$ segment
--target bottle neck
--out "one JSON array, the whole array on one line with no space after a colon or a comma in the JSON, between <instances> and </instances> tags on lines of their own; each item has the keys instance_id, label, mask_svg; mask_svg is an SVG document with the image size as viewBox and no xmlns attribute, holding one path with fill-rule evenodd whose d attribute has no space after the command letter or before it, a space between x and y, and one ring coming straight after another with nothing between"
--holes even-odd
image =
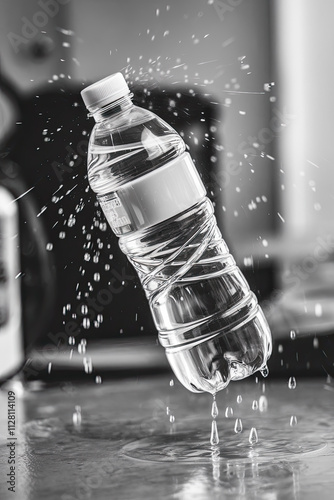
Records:
<instances>
[{"instance_id":1,"label":"bottle neck","mask_svg":"<svg viewBox=\"0 0 334 500\"><path fill-rule=\"evenodd\" d=\"M98 123L119 113L129 109L133 106L132 98L134 94L130 93L129 94L113 102L107 104L102 107L92 108L90 110L89 116L93 116L96 122Z\"/></svg>"}]
</instances>

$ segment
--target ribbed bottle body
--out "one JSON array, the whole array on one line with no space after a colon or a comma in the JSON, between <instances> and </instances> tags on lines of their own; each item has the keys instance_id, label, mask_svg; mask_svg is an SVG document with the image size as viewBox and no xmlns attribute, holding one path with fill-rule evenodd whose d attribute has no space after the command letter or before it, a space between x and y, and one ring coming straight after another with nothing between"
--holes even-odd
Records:
<instances>
[{"instance_id":1,"label":"ribbed bottle body","mask_svg":"<svg viewBox=\"0 0 334 500\"><path fill-rule=\"evenodd\" d=\"M217 226L212 204L207 197L201 180L180 136L167 124L151 112L131 105L119 112L98 122L95 126L90 138L88 158L88 178L112 230L119 238L119 245L137 271L148 300L161 343L165 348L168 359L177 377L190 390L196 392L207 391L213 393L225 387L232 380L243 378L264 367L271 351L271 340L269 328L255 297L229 251Z\"/></svg>"}]
</instances>

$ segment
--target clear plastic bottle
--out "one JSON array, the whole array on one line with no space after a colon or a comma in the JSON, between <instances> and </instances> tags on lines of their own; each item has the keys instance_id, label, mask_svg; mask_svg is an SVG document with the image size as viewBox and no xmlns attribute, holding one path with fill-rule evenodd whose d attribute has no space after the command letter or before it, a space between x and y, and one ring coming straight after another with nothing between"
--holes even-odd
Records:
<instances>
[{"instance_id":1,"label":"clear plastic bottle","mask_svg":"<svg viewBox=\"0 0 334 500\"><path fill-rule=\"evenodd\" d=\"M133 105L129 89L121 73L116 73L84 89L81 95L96 123L90 137L88 156L88 180L113 231L119 238L119 245L137 271L147 297L160 340L174 373L183 385L192 392L216 392L226 387L230 380L243 379L258 370L266 370L266 363L271 351L271 337L268 325L254 295L229 252L217 226L211 201L207 198L205 189L182 139L170 126L151 112Z\"/></svg>"}]
</instances>

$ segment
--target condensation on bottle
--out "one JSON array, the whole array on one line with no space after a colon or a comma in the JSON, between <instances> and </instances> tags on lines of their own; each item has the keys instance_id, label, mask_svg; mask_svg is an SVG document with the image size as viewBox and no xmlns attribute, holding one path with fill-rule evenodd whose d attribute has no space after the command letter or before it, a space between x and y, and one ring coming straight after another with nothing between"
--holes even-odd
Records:
<instances>
[{"instance_id":1,"label":"condensation on bottle","mask_svg":"<svg viewBox=\"0 0 334 500\"><path fill-rule=\"evenodd\" d=\"M86 106L96 122L90 136L88 155L88 179L111 228L119 239L119 245L136 270L147 297L160 340L174 373L181 383L192 392L209 392L213 394L227 386L230 381L244 378L264 367L271 352L271 337L269 327L255 297L230 253L217 226L212 203L207 197L205 188L181 137L174 129L152 112L133 104L132 95L122 74L116 73L84 89L81 93Z\"/></svg>"}]
</instances>

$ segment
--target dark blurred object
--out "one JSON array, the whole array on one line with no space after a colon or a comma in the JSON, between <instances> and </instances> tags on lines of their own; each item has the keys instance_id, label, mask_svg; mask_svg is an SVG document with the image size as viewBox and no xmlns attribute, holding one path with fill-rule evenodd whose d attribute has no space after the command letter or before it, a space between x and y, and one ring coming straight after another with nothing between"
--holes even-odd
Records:
<instances>
[{"instance_id":1,"label":"dark blurred object","mask_svg":"<svg viewBox=\"0 0 334 500\"><path fill-rule=\"evenodd\" d=\"M9 159L10 152L17 146L16 142L17 136L14 131L21 123L22 104L19 95L9 81L1 73L0 78L0 100L2 125L0 141L0 184L3 193L8 193L2 200L1 239L3 239L1 251L5 252L1 259L1 279L3 290L0 307L5 309L5 317L0 326L2 343L1 350L1 381L10 376L20 369L24 361L23 348L26 354L39 336L45 333L54 303L55 289L54 268L52 257L46 250L45 232L42 221L37 217L38 211L38 200L26 182L24 173L16 163ZM14 202L15 216L10 208Z\"/></svg>"},{"instance_id":2,"label":"dark blurred object","mask_svg":"<svg viewBox=\"0 0 334 500\"><path fill-rule=\"evenodd\" d=\"M45 227L42 221L38 216L38 202L32 191L27 193L28 187L24 180L24 176L18 165L7 159L0 159L0 184L8 189L18 204L19 214L19 233L17 237L21 258L21 272L18 278L21 283L23 325L25 349L29 350L39 336L43 335L50 323L50 315L53 311L55 297L56 293L55 268L53 257L46 249L47 244Z\"/></svg>"},{"instance_id":3,"label":"dark blurred object","mask_svg":"<svg viewBox=\"0 0 334 500\"><path fill-rule=\"evenodd\" d=\"M13 141L16 135L14 131L17 126L17 121L21 118L20 100L19 95L15 90L14 86L10 82L3 73L0 60L0 156L1 158L5 157L13 146Z\"/></svg>"},{"instance_id":4,"label":"dark blurred object","mask_svg":"<svg viewBox=\"0 0 334 500\"><path fill-rule=\"evenodd\" d=\"M0 383L18 371L23 364L25 356L23 344L23 336L21 314L21 294L20 283L17 279L20 267L20 256L18 242L19 224L18 219L18 208L14 201L13 195L0 182Z\"/></svg>"}]
</instances>

